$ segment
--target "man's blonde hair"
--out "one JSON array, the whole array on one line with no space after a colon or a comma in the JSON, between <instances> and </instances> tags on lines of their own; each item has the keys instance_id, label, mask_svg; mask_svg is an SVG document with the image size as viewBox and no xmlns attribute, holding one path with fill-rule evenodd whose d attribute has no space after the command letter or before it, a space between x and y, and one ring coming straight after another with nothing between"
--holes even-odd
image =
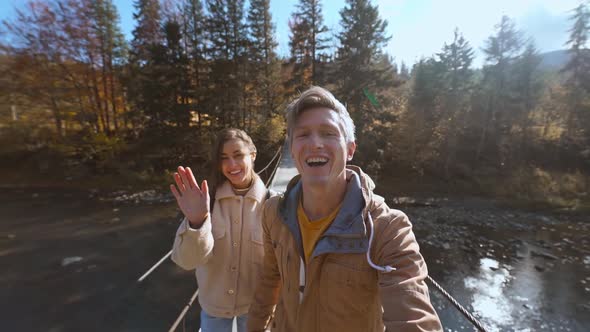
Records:
<instances>
[{"instance_id":1,"label":"man's blonde hair","mask_svg":"<svg viewBox=\"0 0 590 332\"><path fill-rule=\"evenodd\" d=\"M286 110L287 130L290 143L292 140L292 132L299 116L305 111L313 108L324 107L332 110L337 113L340 119L340 125L345 137L346 143L355 142L355 126L345 106L339 101L327 90L318 86L314 86L303 92L297 99L290 103Z\"/></svg>"}]
</instances>

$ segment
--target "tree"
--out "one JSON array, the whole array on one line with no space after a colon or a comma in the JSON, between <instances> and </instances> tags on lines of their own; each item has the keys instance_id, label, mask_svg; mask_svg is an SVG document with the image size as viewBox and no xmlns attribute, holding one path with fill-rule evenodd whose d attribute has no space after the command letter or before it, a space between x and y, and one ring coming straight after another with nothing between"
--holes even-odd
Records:
<instances>
[{"instance_id":1,"label":"tree","mask_svg":"<svg viewBox=\"0 0 590 332\"><path fill-rule=\"evenodd\" d=\"M100 0L89 4L91 19L94 23L93 29L95 34L95 38L98 43L98 47L101 71L101 81L103 89L102 93L105 102L104 109L107 134L110 132L111 125L116 132L119 127L118 115L123 109L123 102L119 103L118 100L122 99L122 90L120 86L121 67L124 65L127 55L127 46L123 35L119 26L119 17L116 9L111 0ZM106 104L110 103L110 109Z\"/></svg>"},{"instance_id":2,"label":"tree","mask_svg":"<svg viewBox=\"0 0 590 332\"><path fill-rule=\"evenodd\" d=\"M131 43L132 52L130 53L132 62L136 62L143 64L149 57L150 47L160 44L163 40L163 36L161 27L160 10L160 5L158 0L135 0L134 5L136 11L133 16L137 23L136 27L132 30L133 39Z\"/></svg>"},{"instance_id":3,"label":"tree","mask_svg":"<svg viewBox=\"0 0 590 332\"><path fill-rule=\"evenodd\" d=\"M369 0L347 0L347 5L340 11L342 31L338 36L340 44L336 57L338 94L344 98L361 133L365 123L371 122L371 114L382 108L371 103L368 93L376 97L386 88L394 86L394 77L393 66L381 61L383 57L382 49L392 37L386 35L387 21L380 18L377 5L372 6Z\"/></svg>"},{"instance_id":4,"label":"tree","mask_svg":"<svg viewBox=\"0 0 590 332\"><path fill-rule=\"evenodd\" d=\"M513 117L515 120L514 127L518 127L520 134L520 139L517 144L512 144L514 153L513 159L519 159L523 161L527 159L527 145L530 145L529 139L530 139L529 131L532 124L532 114L535 109L542 94L543 85L538 74L538 67L541 61L538 51L533 40L529 40L526 45L525 49L519 58L515 62L513 74L514 86L513 92L514 98L517 103Z\"/></svg>"},{"instance_id":5,"label":"tree","mask_svg":"<svg viewBox=\"0 0 590 332\"><path fill-rule=\"evenodd\" d=\"M188 100L190 112L196 112L198 124L200 128L202 124L202 110L204 97L207 91L207 82L209 69L209 65L205 58L206 47L205 34L205 17L201 0L185 0L181 3L182 21L182 34L184 38L183 46L187 53L189 64L188 72L189 80Z\"/></svg>"},{"instance_id":6,"label":"tree","mask_svg":"<svg viewBox=\"0 0 590 332\"><path fill-rule=\"evenodd\" d=\"M443 87L439 88L440 96L440 117L438 123L438 131L443 138L443 150L440 154L445 156L444 167L446 177L450 179L450 166L454 161L457 149L458 142L465 129L466 124L464 122L468 109L471 92L473 72L471 68L474 56L474 52L469 43L462 35L457 28L455 29L453 42L450 45L445 43L441 52L437 54L438 60L442 67L442 73L440 83Z\"/></svg>"},{"instance_id":7,"label":"tree","mask_svg":"<svg viewBox=\"0 0 590 332\"><path fill-rule=\"evenodd\" d=\"M400 79L405 80L411 79L410 78L410 73L408 67L404 61L402 61L400 67L399 75Z\"/></svg>"},{"instance_id":8,"label":"tree","mask_svg":"<svg viewBox=\"0 0 590 332\"><path fill-rule=\"evenodd\" d=\"M486 46L482 49L485 55L486 63L483 70L484 76L482 84L482 88L485 90L486 106L484 110L484 122L482 128L478 146L475 157L478 161L489 138L493 140L496 156L502 159L504 155L502 151L506 145L502 142L501 137L506 135L510 127L511 117L511 91L508 79L513 61L517 57L522 45L522 41L521 33L517 31L513 22L509 17L503 16L500 22L496 27L496 33L486 40Z\"/></svg>"},{"instance_id":9,"label":"tree","mask_svg":"<svg viewBox=\"0 0 590 332\"><path fill-rule=\"evenodd\" d=\"M322 8L319 0L300 0L296 6L296 10L293 14L289 22L290 32L290 40L289 44L291 52L291 61L293 68L293 79L290 85L296 89L306 88L312 85L316 85L321 83L318 67L320 62L320 56L327 47L329 39L324 36L328 29L323 22Z\"/></svg>"},{"instance_id":10,"label":"tree","mask_svg":"<svg viewBox=\"0 0 590 332\"><path fill-rule=\"evenodd\" d=\"M118 26L116 10L110 1L93 1L56 0L44 2L30 2L25 11L19 11L16 18L6 26L18 42L11 48L15 55L28 62L30 66L17 77L27 80L34 78L39 81L28 85L36 87L37 98L41 101L47 96L47 104L54 114L56 132L59 137L65 136L64 129L68 129L68 123L76 121L83 127L96 133L104 131L108 134L118 128L117 113L122 110L121 100L122 95L117 67L121 65L125 56L125 44Z\"/></svg>"},{"instance_id":11,"label":"tree","mask_svg":"<svg viewBox=\"0 0 590 332\"><path fill-rule=\"evenodd\" d=\"M588 113L588 106L585 100L590 92L590 54L586 47L590 25L590 13L586 2L581 2L579 6L574 9L574 12L570 18L573 24L569 31L570 35L569 39L566 44L569 48L570 59L562 71L569 74L566 84L569 96L568 97L569 110L566 122L566 134L568 137L577 136L575 132L581 127L576 126L579 120L586 121L586 126L580 126L585 129L590 123L590 117L583 112Z\"/></svg>"},{"instance_id":12,"label":"tree","mask_svg":"<svg viewBox=\"0 0 590 332\"><path fill-rule=\"evenodd\" d=\"M276 113L279 102L280 90L280 63L277 58L275 50L278 45L274 36L274 26L270 12L270 0L251 0L250 7L248 12L249 44L249 59L251 75L251 79L249 83L252 91L251 96L252 101L250 106L260 110L266 120Z\"/></svg>"},{"instance_id":13,"label":"tree","mask_svg":"<svg viewBox=\"0 0 590 332\"><path fill-rule=\"evenodd\" d=\"M222 126L228 126L245 127L247 115L245 105L247 42L246 28L243 15L244 0L206 0L208 14L206 18L206 29L208 44L206 59L212 62L209 85L210 87L206 107L219 121Z\"/></svg>"}]
</instances>

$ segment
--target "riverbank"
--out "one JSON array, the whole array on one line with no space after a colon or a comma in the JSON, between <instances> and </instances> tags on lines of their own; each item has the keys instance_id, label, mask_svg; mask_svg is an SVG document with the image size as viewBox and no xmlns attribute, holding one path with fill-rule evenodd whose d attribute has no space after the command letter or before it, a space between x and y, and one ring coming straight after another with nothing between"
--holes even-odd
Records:
<instances>
[{"instance_id":1,"label":"riverbank","mask_svg":"<svg viewBox=\"0 0 590 332\"><path fill-rule=\"evenodd\" d=\"M10 331L160 331L168 329L196 287L193 272L180 270L170 261L166 262L143 283L137 284L136 279L170 249L179 218L177 209L164 191L94 193L89 190L33 188L0 188L0 216L0 264L4 266L0 278L5 286L0 291L3 328ZM540 212L510 208L485 200L470 198L420 198L387 196L388 203L403 210L409 215L432 277L436 280L494 331L583 331L590 323L590 242L590 220L582 214ZM446 328L455 331L473 331L468 323L431 286L431 298ZM198 328L198 303L188 314L187 329Z\"/></svg>"}]
</instances>

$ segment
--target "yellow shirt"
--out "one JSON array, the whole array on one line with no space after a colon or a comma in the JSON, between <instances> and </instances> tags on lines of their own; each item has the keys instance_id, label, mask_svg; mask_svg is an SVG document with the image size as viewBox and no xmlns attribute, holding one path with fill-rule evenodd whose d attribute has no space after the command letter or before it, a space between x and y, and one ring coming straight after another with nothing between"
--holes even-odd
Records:
<instances>
[{"instance_id":1,"label":"yellow shirt","mask_svg":"<svg viewBox=\"0 0 590 332\"><path fill-rule=\"evenodd\" d=\"M310 221L304 211L301 198L297 210L298 221L301 233L304 252L306 263L308 263L317 242L321 236L335 218L340 209L341 204L336 208L327 216L318 220Z\"/></svg>"}]
</instances>

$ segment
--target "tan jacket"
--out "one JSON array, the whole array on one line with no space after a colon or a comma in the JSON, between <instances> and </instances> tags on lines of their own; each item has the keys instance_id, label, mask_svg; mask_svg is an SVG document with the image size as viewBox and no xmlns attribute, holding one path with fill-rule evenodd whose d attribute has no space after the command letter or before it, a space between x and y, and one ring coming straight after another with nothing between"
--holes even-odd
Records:
<instances>
[{"instance_id":1,"label":"tan jacket","mask_svg":"<svg viewBox=\"0 0 590 332\"><path fill-rule=\"evenodd\" d=\"M172 260L181 267L187 270L196 269L196 276L199 289L199 304L209 315L227 318L247 313L252 300L256 283L260 273L263 256L262 229L261 225L262 207L267 195L267 188L257 176L253 186L245 196L235 195L229 182L225 182L217 191L213 210L209 217L199 229L191 229L186 219L182 222L177 231L173 247Z\"/></svg>"},{"instance_id":2,"label":"tan jacket","mask_svg":"<svg viewBox=\"0 0 590 332\"><path fill-rule=\"evenodd\" d=\"M279 332L360 331L442 331L440 321L429 299L428 289L424 281L428 272L412 230L412 226L404 212L388 208L382 197L372 194L373 182L358 167L349 166L349 183L342 207L336 218L317 243L308 266L303 265L301 243L296 214L296 209L301 186L298 176L291 181L284 196L270 198L265 205L263 219L265 259L262 274L249 314L248 331L263 331L267 326L274 309L274 318L271 329ZM381 266L391 266L397 269L390 273L379 272L368 264L366 253L369 246L369 232L374 223L374 238L370 246L370 255L374 263ZM373 224L369 224L369 213L372 217Z\"/></svg>"}]
</instances>

